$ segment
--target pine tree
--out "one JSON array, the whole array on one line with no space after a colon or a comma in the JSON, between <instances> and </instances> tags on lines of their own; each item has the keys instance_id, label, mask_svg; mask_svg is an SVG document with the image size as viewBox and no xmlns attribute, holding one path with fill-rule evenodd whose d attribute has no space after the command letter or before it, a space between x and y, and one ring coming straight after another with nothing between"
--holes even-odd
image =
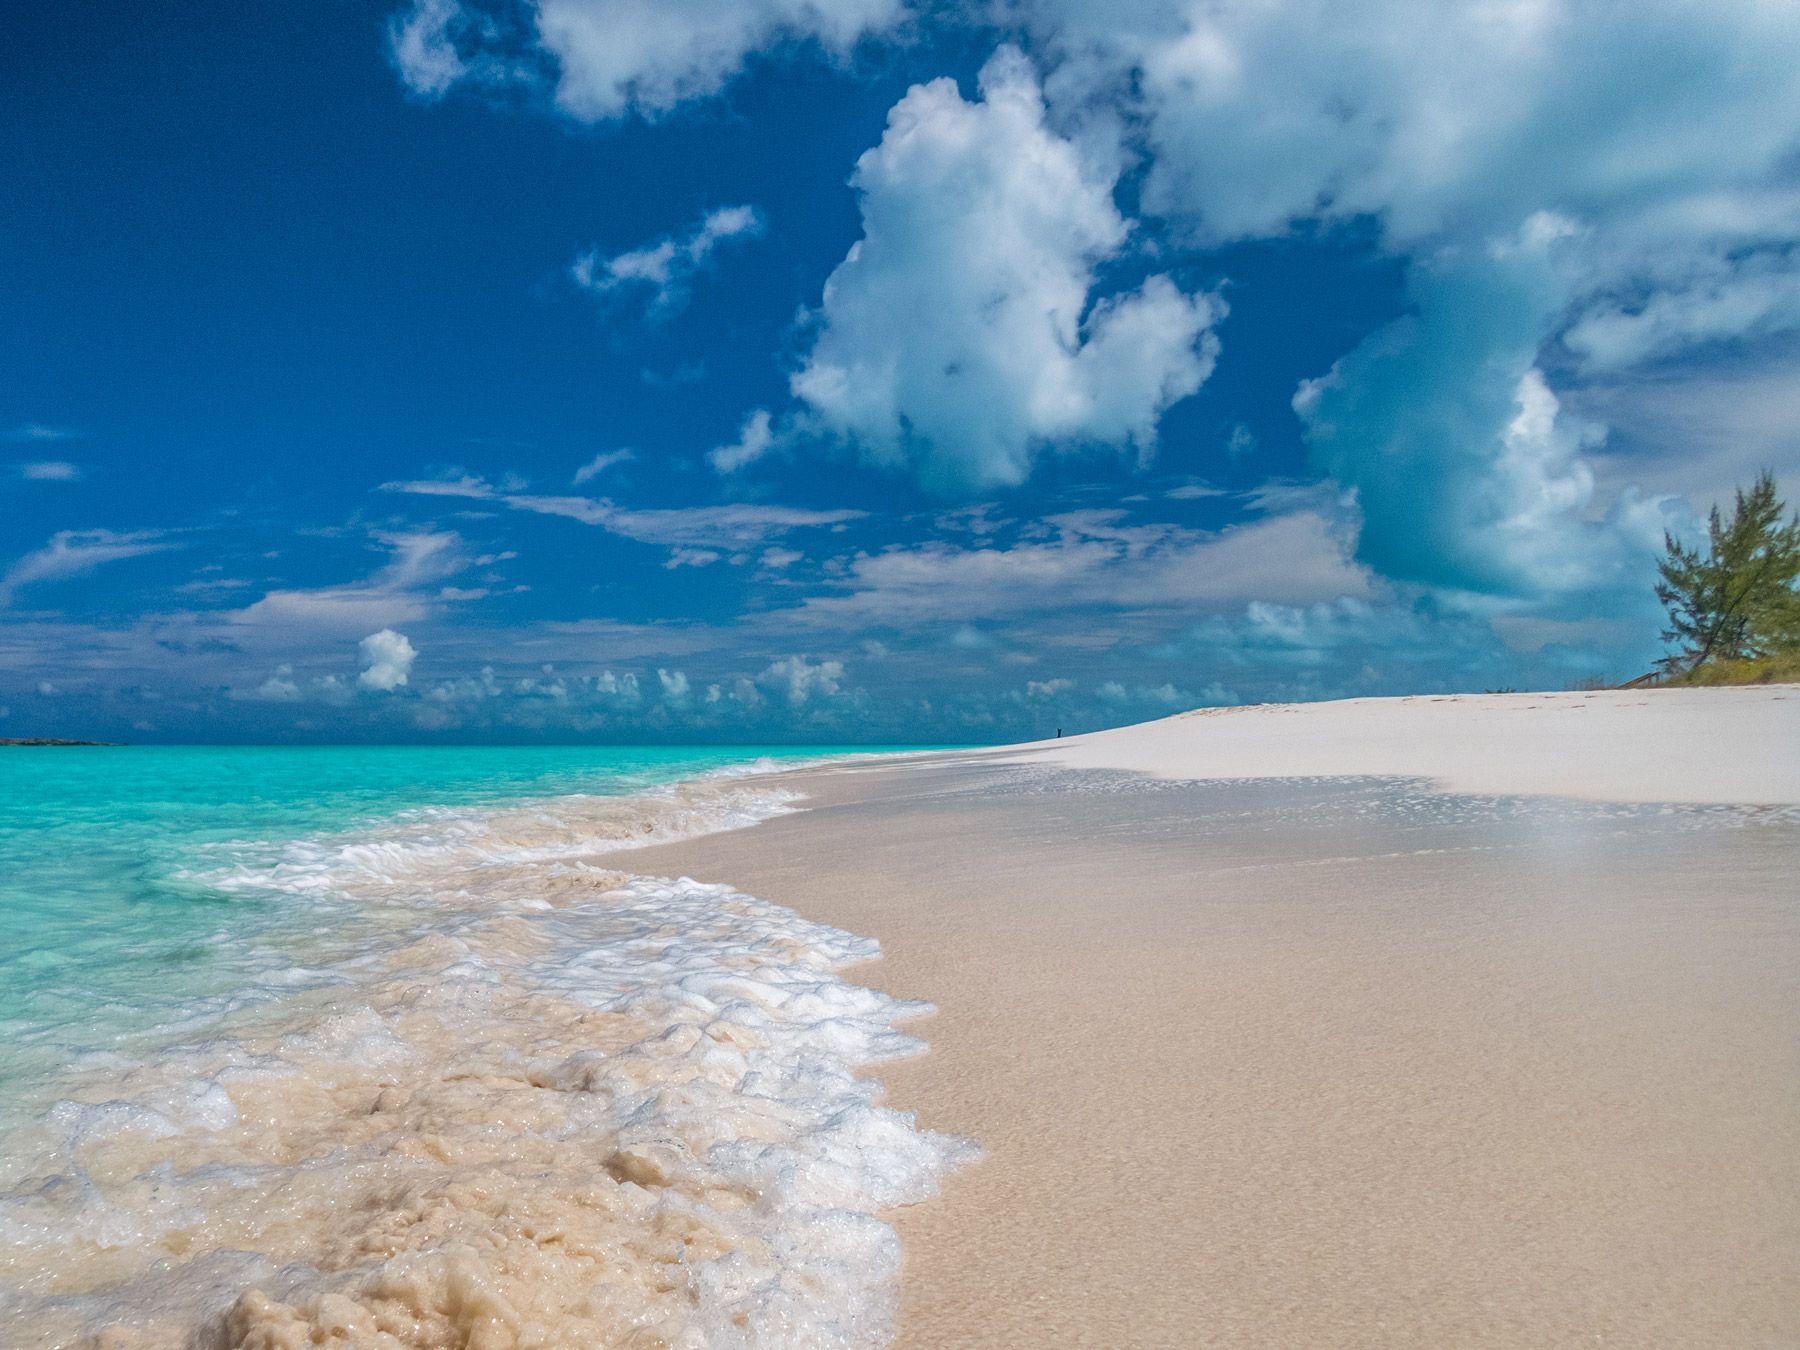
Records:
<instances>
[{"instance_id":1,"label":"pine tree","mask_svg":"<svg viewBox=\"0 0 1800 1350\"><path fill-rule=\"evenodd\" d=\"M1710 515L1707 553L1680 544L1673 536L1665 535L1666 556L1660 565L1656 593L1669 612L1669 625L1661 637L1677 647L1661 664L1666 673L1681 673L1708 662L1754 659L1800 647L1800 596L1794 585L1800 574L1800 515L1782 523L1785 506L1777 494L1773 475L1765 470L1748 492L1738 488L1732 516L1726 521L1715 505Z\"/></svg>"}]
</instances>

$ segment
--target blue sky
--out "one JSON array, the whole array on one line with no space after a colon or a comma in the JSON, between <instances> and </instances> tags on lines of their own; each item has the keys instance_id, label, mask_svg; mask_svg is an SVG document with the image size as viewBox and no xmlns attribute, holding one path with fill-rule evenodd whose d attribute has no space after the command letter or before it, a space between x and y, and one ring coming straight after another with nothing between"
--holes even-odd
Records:
<instances>
[{"instance_id":1,"label":"blue sky","mask_svg":"<svg viewBox=\"0 0 1800 1350\"><path fill-rule=\"evenodd\" d=\"M895 0L725 0L703 7L602 0L437 0L256 6L45 5L18 15L0 64L0 732L154 740L991 740L1128 722L1200 704L1566 684L1639 674L1659 652L1651 579L1659 543L1765 464L1800 492L1800 11L1787 4L1487 0L1419 13L1400 1L934 5Z\"/></svg>"}]
</instances>

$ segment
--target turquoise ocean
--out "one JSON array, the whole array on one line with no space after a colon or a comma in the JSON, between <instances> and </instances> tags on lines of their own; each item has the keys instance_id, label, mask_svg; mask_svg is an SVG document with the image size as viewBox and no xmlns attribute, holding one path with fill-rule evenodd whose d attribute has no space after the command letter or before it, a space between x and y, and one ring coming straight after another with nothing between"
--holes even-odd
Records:
<instances>
[{"instance_id":1,"label":"turquoise ocean","mask_svg":"<svg viewBox=\"0 0 1800 1350\"><path fill-rule=\"evenodd\" d=\"M79 1053L130 1047L136 1039L256 995L271 969L287 969L279 944L310 929L321 898L274 886L220 888L214 880L276 861L294 842L368 833L430 817L568 795L627 796L728 767L862 752L811 747L21 747L0 749L0 909L7 938L0 945L0 1100L16 1099Z\"/></svg>"}]
</instances>

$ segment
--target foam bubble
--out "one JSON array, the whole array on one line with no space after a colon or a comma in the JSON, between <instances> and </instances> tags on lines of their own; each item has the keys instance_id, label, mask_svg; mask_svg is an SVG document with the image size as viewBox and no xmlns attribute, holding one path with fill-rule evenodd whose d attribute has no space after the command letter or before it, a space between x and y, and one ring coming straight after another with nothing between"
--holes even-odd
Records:
<instances>
[{"instance_id":1,"label":"foam bubble","mask_svg":"<svg viewBox=\"0 0 1800 1350\"><path fill-rule=\"evenodd\" d=\"M879 1211L925 1199L971 1145L918 1129L858 1069L921 1047L897 1025L930 1009L844 981L838 968L877 955L876 945L720 884L618 875L591 859L627 844L746 824L787 808L792 799L752 780L718 779L632 799L570 798L492 813L419 813L384 832L297 841L259 857L233 856L209 879L226 891L287 895L310 911L268 963L267 986L227 1007L195 1012L196 1034L138 1061L94 1056L61 1084L65 1097L0 1176L0 1317L25 1343L293 1348L327 1342L380 1348L557 1345L852 1347L886 1339L900 1246Z\"/></svg>"}]
</instances>

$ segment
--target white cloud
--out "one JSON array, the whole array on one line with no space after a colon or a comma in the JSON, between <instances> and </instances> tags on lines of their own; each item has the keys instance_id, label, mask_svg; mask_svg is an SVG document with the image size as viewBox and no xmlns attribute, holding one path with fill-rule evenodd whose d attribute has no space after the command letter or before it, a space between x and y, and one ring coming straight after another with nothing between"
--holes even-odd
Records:
<instances>
[{"instance_id":1,"label":"white cloud","mask_svg":"<svg viewBox=\"0 0 1800 1350\"><path fill-rule=\"evenodd\" d=\"M500 492L482 478L464 473L453 479L412 480L382 484L380 490L404 492L419 495L482 499L498 497Z\"/></svg>"},{"instance_id":2,"label":"white cloud","mask_svg":"<svg viewBox=\"0 0 1800 1350\"><path fill-rule=\"evenodd\" d=\"M1099 5L1089 0L1029 0L1029 23L1066 59L1050 85L1061 113L1102 130L1120 125L1111 110L1129 98L1146 165L1142 203L1206 244L1370 219L1387 250L1407 260L1411 319L1374 335L1338 367L1335 432L1314 423L1315 461L1354 485L1369 522L1361 555L1376 563L1410 553L1406 574L1511 590L1617 573L1619 538L1586 525L1600 511L1581 485L1593 438L1542 421L1514 426L1528 375L1558 400L1590 376L1679 355L1699 343L1758 342L1800 328L1800 203L1792 183L1793 128L1800 123L1800 6L1738 3L1696 11L1682 0L1616 6L1568 0L1511 0L1421 8L1405 0L1343 5L1324 0L1225 0L1204 4Z\"/></svg>"},{"instance_id":3,"label":"white cloud","mask_svg":"<svg viewBox=\"0 0 1800 1350\"><path fill-rule=\"evenodd\" d=\"M105 529L58 531L45 546L21 557L0 577L0 607L10 605L19 589L37 583L80 575L108 563L171 549L178 546L163 539L157 531L117 532Z\"/></svg>"},{"instance_id":4,"label":"white cloud","mask_svg":"<svg viewBox=\"0 0 1800 1350\"><path fill-rule=\"evenodd\" d=\"M1553 208L1584 222L1714 185L1751 183L1790 155L1800 102L1790 54L1800 42L1800 13L1792 5L1747 3L1711 7L1701 16L1680 0L1613 6L1566 0L1514 0L1436 7L1426 19L1410 0L1376 0L1351 6L1327 0L1221 0L1206 4L1101 5L1088 0L1034 0L1029 9L1046 38L1082 58L1066 67L1063 93L1086 96L1130 73L1139 94L1152 161L1145 193L1151 210L1182 216L1211 240L1280 234L1297 220L1375 215L1395 242L1509 233L1534 211Z\"/></svg>"},{"instance_id":5,"label":"white cloud","mask_svg":"<svg viewBox=\"0 0 1800 1350\"><path fill-rule=\"evenodd\" d=\"M422 690L420 702L439 708L463 725L600 728L609 725L718 726L742 714L764 715L772 710L804 710L804 719L817 725L828 702L846 693L843 663L793 654L769 661L755 677L721 672L706 683L683 668L655 664L647 687L638 674L604 669L588 674L562 674L547 664L537 673L501 676L488 666L476 674L436 680ZM284 667L276 677L289 680L290 672ZM295 696L308 696L302 683Z\"/></svg>"},{"instance_id":6,"label":"white cloud","mask_svg":"<svg viewBox=\"0 0 1800 1350\"><path fill-rule=\"evenodd\" d=\"M1128 708L1142 710L1138 715L1164 716L1170 711L1200 707L1233 705L1242 701L1235 692L1216 682L1207 685L1197 691L1189 691L1168 682L1155 686L1127 686L1116 680L1107 680L1094 691L1101 702L1121 710Z\"/></svg>"},{"instance_id":7,"label":"white cloud","mask_svg":"<svg viewBox=\"0 0 1800 1350\"><path fill-rule=\"evenodd\" d=\"M364 666L356 681L361 688L385 692L390 692L408 683L409 673L418 653L407 637L391 629L384 629L362 639L358 647Z\"/></svg>"},{"instance_id":8,"label":"white cloud","mask_svg":"<svg viewBox=\"0 0 1800 1350\"><path fill-rule=\"evenodd\" d=\"M783 570L804 559L804 555L798 551L777 546L773 546L763 550L757 560L762 568L772 571Z\"/></svg>"},{"instance_id":9,"label":"white cloud","mask_svg":"<svg viewBox=\"0 0 1800 1350\"><path fill-rule=\"evenodd\" d=\"M276 589L228 617L236 625L285 637L298 627L342 634L426 619L450 599L441 583L469 565L458 536L446 530L375 534L373 540L388 552L388 560L366 579L341 585L304 589Z\"/></svg>"},{"instance_id":10,"label":"white cloud","mask_svg":"<svg viewBox=\"0 0 1800 1350\"><path fill-rule=\"evenodd\" d=\"M18 463L12 466L18 477L26 481L66 482L79 480L84 474L80 466L68 461L28 461Z\"/></svg>"},{"instance_id":11,"label":"white cloud","mask_svg":"<svg viewBox=\"0 0 1800 1350\"><path fill-rule=\"evenodd\" d=\"M300 690L293 678L293 666L286 664L281 665L254 690L254 697L261 701L284 702L297 701L300 696Z\"/></svg>"},{"instance_id":12,"label":"white cloud","mask_svg":"<svg viewBox=\"0 0 1800 1350\"><path fill-rule=\"evenodd\" d=\"M636 456L629 448L597 453L593 458L577 470L572 480L575 485L579 485L622 463L628 462Z\"/></svg>"},{"instance_id":13,"label":"white cloud","mask_svg":"<svg viewBox=\"0 0 1800 1350\"><path fill-rule=\"evenodd\" d=\"M1239 615L1210 618L1194 632L1194 642L1208 664L1245 673L1268 688L1262 696L1303 697L1322 689L1378 693L1443 687L1446 679L1452 688L1490 677L1504 651L1486 615L1391 595L1372 599L1350 598L1302 607L1253 602Z\"/></svg>"},{"instance_id":14,"label":"white cloud","mask_svg":"<svg viewBox=\"0 0 1800 1350\"><path fill-rule=\"evenodd\" d=\"M1745 258L1707 258L1690 278L1672 288L1656 290L1630 303L1604 297L1588 308L1562 338L1567 347L1583 358L1589 371L1617 371L1678 352L1695 345L1729 338L1766 337L1800 328L1800 273L1786 256L1764 255Z\"/></svg>"},{"instance_id":15,"label":"white cloud","mask_svg":"<svg viewBox=\"0 0 1800 1350\"><path fill-rule=\"evenodd\" d=\"M628 703L637 701L640 696L640 685L637 675L629 672L617 676L612 670L605 670L595 679L594 686L597 692L608 698L615 699Z\"/></svg>"},{"instance_id":16,"label":"white cloud","mask_svg":"<svg viewBox=\"0 0 1800 1350\"><path fill-rule=\"evenodd\" d=\"M538 37L559 67L556 101L570 115L590 122L617 117L629 111L651 114L669 111L683 101L716 93L740 68L748 55L783 39L815 39L827 52L845 56L863 36L890 30L907 15L901 0L737 0L712 0L705 4L671 4L656 0L537 0Z\"/></svg>"},{"instance_id":17,"label":"white cloud","mask_svg":"<svg viewBox=\"0 0 1800 1350\"><path fill-rule=\"evenodd\" d=\"M623 508L603 499L511 495L501 499L518 509L571 518L641 542L679 546L738 546L754 544L797 529L827 528L861 518L865 513L854 510L814 510L747 503L731 503L715 506L661 509Z\"/></svg>"},{"instance_id":18,"label":"white cloud","mask_svg":"<svg viewBox=\"0 0 1800 1350\"><path fill-rule=\"evenodd\" d=\"M813 662L803 655L793 655L771 662L757 679L756 683L783 696L789 705L799 707L815 697L830 697L840 693L844 670L842 663L834 660Z\"/></svg>"},{"instance_id":19,"label":"white cloud","mask_svg":"<svg viewBox=\"0 0 1800 1350\"><path fill-rule=\"evenodd\" d=\"M1045 681L1028 681L1026 687L1026 697L1031 698L1052 698L1059 694L1073 690L1076 686L1076 682L1066 678L1056 678Z\"/></svg>"},{"instance_id":20,"label":"white cloud","mask_svg":"<svg viewBox=\"0 0 1800 1350\"><path fill-rule=\"evenodd\" d=\"M864 234L825 285L815 341L791 385L825 428L852 439L873 463L914 467L931 486L954 489L1019 483L1044 448L1096 444L1151 451L1162 410L1202 385L1218 351L1211 327L1224 311L1216 297L1184 295L1167 276L1152 276L1133 292L1095 298L1095 268L1124 249L1130 230L1111 198L1116 171L1085 163L1076 145L1049 128L1035 73L1022 55L1006 47L983 68L980 102L965 102L949 78L914 87L891 112L881 145L862 155L852 181L860 194Z\"/></svg>"},{"instance_id":21,"label":"white cloud","mask_svg":"<svg viewBox=\"0 0 1800 1350\"><path fill-rule=\"evenodd\" d=\"M516 7L498 0L481 7L452 0L418 0L390 24L390 49L403 80L418 95L438 98L459 82L492 85L537 78L540 67L552 68L557 106L572 118L592 122L635 114L651 116L667 113L685 101L715 94L737 73L751 54L783 42L812 41L833 57L845 58L862 38L890 31L908 16L901 0L721 0L676 4L653 0L524 0Z\"/></svg>"},{"instance_id":22,"label":"white cloud","mask_svg":"<svg viewBox=\"0 0 1800 1350\"><path fill-rule=\"evenodd\" d=\"M607 258L594 251L582 256L571 266L571 275L580 287L602 296L631 291L648 292L650 311L666 315L685 303L693 278L709 264L722 242L756 237L764 231L763 217L754 206L743 205L710 211L691 234L683 238L669 238Z\"/></svg>"},{"instance_id":23,"label":"white cloud","mask_svg":"<svg viewBox=\"0 0 1800 1350\"><path fill-rule=\"evenodd\" d=\"M730 474L762 458L776 442L769 412L758 408L745 420L736 443L716 448L708 453L708 461L716 471L722 474Z\"/></svg>"},{"instance_id":24,"label":"white cloud","mask_svg":"<svg viewBox=\"0 0 1800 1350\"><path fill-rule=\"evenodd\" d=\"M1729 505L1734 488L1747 483L1763 468L1771 469L1786 487L1800 484L1800 353L1788 349L1765 361L1658 373L1655 378L1625 377L1587 387L1575 399L1575 407L1584 415L1602 420L1615 428L1606 447L1592 456L1601 494L1611 496L1638 480L1653 481L1666 490L1682 493L1698 517L1717 504Z\"/></svg>"},{"instance_id":25,"label":"white cloud","mask_svg":"<svg viewBox=\"0 0 1800 1350\"><path fill-rule=\"evenodd\" d=\"M26 422L15 426L3 434L0 439L39 443L48 443L82 439L85 433L77 429L34 422Z\"/></svg>"},{"instance_id":26,"label":"white cloud","mask_svg":"<svg viewBox=\"0 0 1800 1350\"><path fill-rule=\"evenodd\" d=\"M469 73L469 66L458 52L457 41L476 27L474 17L456 0L417 0L409 9L392 17L387 28L390 55L405 84L415 93L426 98L440 97Z\"/></svg>"},{"instance_id":27,"label":"white cloud","mask_svg":"<svg viewBox=\"0 0 1800 1350\"><path fill-rule=\"evenodd\" d=\"M476 478L465 477L446 482L432 480L389 482L380 487L385 491L494 500L515 509L573 519L641 542L673 546L729 548L754 545L797 529L831 528L865 517L859 510L815 510L749 503L732 503L684 508L644 509L621 507L608 499L504 492Z\"/></svg>"},{"instance_id":28,"label":"white cloud","mask_svg":"<svg viewBox=\"0 0 1800 1350\"><path fill-rule=\"evenodd\" d=\"M1363 520L1357 556L1389 578L1476 592L1523 596L1603 589L1642 578L1661 533L1642 529L1634 499L1618 497L1604 519L1593 519L1594 476L1582 453L1600 441L1604 429L1564 413L1537 363L1543 320L1558 296L1539 260L1523 254L1505 261L1415 268L1410 283L1416 312L1379 331L1340 361L1326 377L1305 383L1294 401L1317 463L1356 494Z\"/></svg>"},{"instance_id":29,"label":"white cloud","mask_svg":"<svg viewBox=\"0 0 1800 1350\"><path fill-rule=\"evenodd\" d=\"M1163 524L1136 526L1120 524L1118 512L1071 513L1048 521L1049 537L999 546L964 548L939 541L855 556L838 582L841 592L809 596L796 617L832 628L854 623L903 626L1069 610L1085 606L1114 609L1188 609L1234 603L1258 596L1299 602L1365 593L1368 577L1349 563L1329 521L1315 512L1301 511L1209 533Z\"/></svg>"}]
</instances>

